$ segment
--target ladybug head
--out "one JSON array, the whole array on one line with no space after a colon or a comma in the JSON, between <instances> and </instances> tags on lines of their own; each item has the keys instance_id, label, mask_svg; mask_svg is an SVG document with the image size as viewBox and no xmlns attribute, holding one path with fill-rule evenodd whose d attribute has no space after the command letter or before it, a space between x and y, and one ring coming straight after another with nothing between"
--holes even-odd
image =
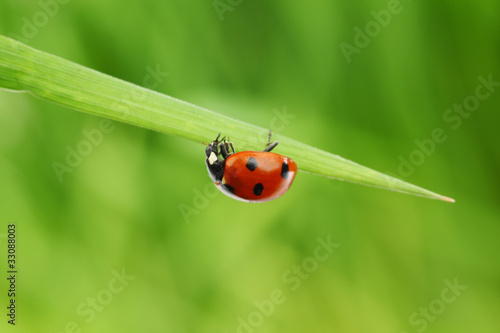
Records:
<instances>
[{"instance_id":1,"label":"ladybug head","mask_svg":"<svg viewBox=\"0 0 500 333\"><path fill-rule=\"evenodd\" d=\"M224 138L220 141L218 140L220 136L220 133L219 133L216 139L207 145L207 147L205 151L207 159L207 160L210 159L210 161L212 161L211 165L217 158L218 160L219 150L220 150L219 145L224 139Z\"/></svg>"},{"instance_id":2,"label":"ladybug head","mask_svg":"<svg viewBox=\"0 0 500 333\"><path fill-rule=\"evenodd\" d=\"M223 173L224 173L225 159L227 156L225 147L226 143L224 138L219 142L220 132L216 139L209 144L208 145L205 151L206 155L206 165L209 173L211 177L214 182L219 183L222 181Z\"/></svg>"}]
</instances>

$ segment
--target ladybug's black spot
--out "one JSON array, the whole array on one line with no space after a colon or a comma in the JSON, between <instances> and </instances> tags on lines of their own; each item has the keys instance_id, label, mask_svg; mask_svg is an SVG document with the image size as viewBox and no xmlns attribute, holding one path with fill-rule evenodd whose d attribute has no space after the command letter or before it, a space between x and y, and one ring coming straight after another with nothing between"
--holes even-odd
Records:
<instances>
[{"instance_id":1,"label":"ladybug's black spot","mask_svg":"<svg viewBox=\"0 0 500 333\"><path fill-rule=\"evenodd\" d=\"M234 194L234 189L231 185L227 184L222 184L224 185L220 185L229 192L233 194Z\"/></svg>"},{"instance_id":2,"label":"ladybug's black spot","mask_svg":"<svg viewBox=\"0 0 500 333\"><path fill-rule=\"evenodd\" d=\"M287 163L285 162L283 163L282 164L281 176L283 179L287 179L289 174L289 167Z\"/></svg>"},{"instance_id":3,"label":"ladybug's black spot","mask_svg":"<svg viewBox=\"0 0 500 333\"><path fill-rule=\"evenodd\" d=\"M255 158L254 157L250 157L246 165L246 166L250 171L254 171L257 168L258 164Z\"/></svg>"},{"instance_id":4,"label":"ladybug's black spot","mask_svg":"<svg viewBox=\"0 0 500 333\"><path fill-rule=\"evenodd\" d=\"M253 192L255 195L260 196L262 193L264 188L263 184L259 183L257 183L254 187Z\"/></svg>"}]
</instances>

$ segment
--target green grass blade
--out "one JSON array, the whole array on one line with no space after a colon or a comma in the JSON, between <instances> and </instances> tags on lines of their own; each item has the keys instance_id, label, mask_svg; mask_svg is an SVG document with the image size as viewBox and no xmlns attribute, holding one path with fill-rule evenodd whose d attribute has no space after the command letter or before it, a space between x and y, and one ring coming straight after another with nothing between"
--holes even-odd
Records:
<instances>
[{"instance_id":1,"label":"green grass blade","mask_svg":"<svg viewBox=\"0 0 500 333\"><path fill-rule=\"evenodd\" d=\"M34 49L4 36L0 36L0 87L15 90L27 91L41 98L81 111L164 133L172 134L198 142L211 142L220 131L237 143L238 150L261 150L269 129L265 129L218 114L208 110L101 73L55 56ZM314 174L439 200L453 202L453 199L440 195L357 164L341 157L315 148L278 134L272 138L282 142L277 151L296 160L300 170Z\"/></svg>"}]
</instances>

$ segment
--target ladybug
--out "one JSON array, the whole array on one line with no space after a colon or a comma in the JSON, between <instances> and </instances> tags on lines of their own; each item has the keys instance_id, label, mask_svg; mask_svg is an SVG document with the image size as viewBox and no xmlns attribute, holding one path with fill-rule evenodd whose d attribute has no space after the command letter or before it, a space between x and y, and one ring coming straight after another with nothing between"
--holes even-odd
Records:
<instances>
[{"instance_id":1,"label":"ladybug","mask_svg":"<svg viewBox=\"0 0 500 333\"><path fill-rule=\"evenodd\" d=\"M270 142L271 135L272 131L270 131L266 148L262 151L245 151L236 153L232 143L225 140L225 136L219 141L220 135L206 147L206 164L209 174L217 188L230 197L245 202L266 202L277 198L284 194L288 190L292 183L297 172L297 166L294 160L270 151L278 145L279 141Z\"/></svg>"}]
</instances>

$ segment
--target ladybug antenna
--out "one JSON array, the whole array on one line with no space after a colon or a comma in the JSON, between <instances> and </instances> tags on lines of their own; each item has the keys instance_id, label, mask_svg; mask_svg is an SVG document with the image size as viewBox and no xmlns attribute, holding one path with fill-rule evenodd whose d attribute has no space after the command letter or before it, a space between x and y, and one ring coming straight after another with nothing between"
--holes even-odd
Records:
<instances>
[{"instance_id":1,"label":"ladybug antenna","mask_svg":"<svg viewBox=\"0 0 500 333\"><path fill-rule=\"evenodd\" d=\"M218 142L220 142L218 140L221 134L220 131L219 133L215 140L213 141ZM202 140L202 144L207 145L211 144L210 143L206 143L203 141ZM222 141L224 139L223 137Z\"/></svg>"}]
</instances>

